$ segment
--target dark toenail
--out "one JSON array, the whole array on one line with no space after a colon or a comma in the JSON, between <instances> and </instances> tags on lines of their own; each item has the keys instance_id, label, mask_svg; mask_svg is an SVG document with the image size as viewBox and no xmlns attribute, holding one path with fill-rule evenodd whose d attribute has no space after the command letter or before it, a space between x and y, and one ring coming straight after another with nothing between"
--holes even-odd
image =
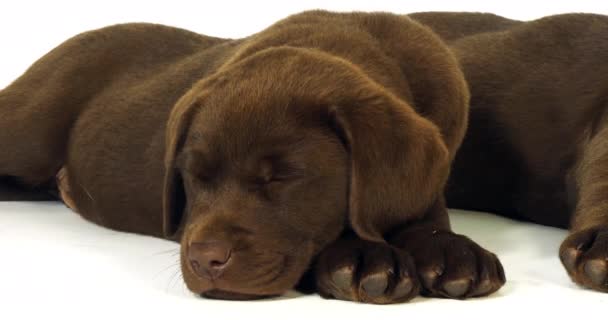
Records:
<instances>
[{"instance_id":1,"label":"dark toenail","mask_svg":"<svg viewBox=\"0 0 608 320\"><path fill-rule=\"evenodd\" d=\"M375 274L366 277L363 279L361 285L367 296L372 297L378 297L384 294L388 285L388 277L384 274Z\"/></svg>"},{"instance_id":2,"label":"dark toenail","mask_svg":"<svg viewBox=\"0 0 608 320\"><path fill-rule=\"evenodd\" d=\"M491 291L492 287L492 283L489 279L485 279L481 281L480 281L477 287L473 293L474 296L480 295L484 295Z\"/></svg>"},{"instance_id":3,"label":"dark toenail","mask_svg":"<svg viewBox=\"0 0 608 320\"><path fill-rule=\"evenodd\" d=\"M431 270L429 271L423 272L421 275L422 280L426 288L432 288L437 278L442 274L441 270Z\"/></svg>"},{"instance_id":4,"label":"dark toenail","mask_svg":"<svg viewBox=\"0 0 608 320\"><path fill-rule=\"evenodd\" d=\"M459 279L461 280L456 280L448 281L444 283L443 287L446 293L451 297L462 297L469 289L471 283L471 279Z\"/></svg>"},{"instance_id":5,"label":"dark toenail","mask_svg":"<svg viewBox=\"0 0 608 320\"><path fill-rule=\"evenodd\" d=\"M409 295L413 289L413 281L409 278L403 278L405 279L401 279L394 289L393 294L396 298L400 298Z\"/></svg>"},{"instance_id":6,"label":"dark toenail","mask_svg":"<svg viewBox=\"0 0 608 320\"><path fill-rule=\"evenodd\" d=\"M346 288L351 286L353 273L353 269L350 267L343 267L333 272L332 276L332 280L336 286L343 288Z\"/></svg>"},{"instance_id":7,"label":"dark toenail","mask_svg":"<svg viewBox=\"0 0 608 320\"><path fill-rule=\"evenodd\" d=\"M496 265L498 273L498 274L500 281L502 284L506 283L506 277L503 266L502 265L499 260L496 261Z\"/></svg>"},{"instance_id":8,"label":"dark toenail","mask_svg":"<svg viewBox=\"0 0 608 320\"><path fill-rule=\"evenodd\" d=\"M561 256L561 259L565 267L569 270L574 270L576 267L576 262L580 254L579 250L572 248L571 248L564 250L564 251Z\"/></svg>"},{"instance_id":9,"label":"dark toenail","mask_svg":"<svg viewBox=\"0 0 608 320\"><path fill-rule=\"evenodd\" d=\"M594 259L596 260L591 260L586 262L584 266L584 270L586 274L594 284L599 286L604 285L608 271L607 262L604 260Z\"/></svg>"}]
</instances>

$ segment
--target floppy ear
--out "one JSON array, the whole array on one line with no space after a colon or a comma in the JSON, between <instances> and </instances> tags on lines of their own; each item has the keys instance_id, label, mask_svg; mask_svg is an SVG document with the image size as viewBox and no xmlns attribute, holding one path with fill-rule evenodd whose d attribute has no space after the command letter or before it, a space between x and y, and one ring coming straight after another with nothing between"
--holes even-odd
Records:
<instances>
[{"instance_id":1,"label":"floppy ear","mask_svg":"<svg viewBox=\"0 0 608 320\"><path fill-rule=\"evenodd\" d=\"M196 103L191 91L185 95L177 102L172 111L167 123L165 141L165 156L164 160L165 172L163 191L163 210L162 215L164 237L168 239L174 239L183 220L186 203L186 196L181 175L176 168L175 163L176 152L181 148L185 139L185 134L192 118L192 114L198 104Z\"/></svg>"},{"instance_id":2,"label":"floppy ear","mask_svg":"<svg viewBox=\"0 0 608 320\"><path fill-rule=\"evenodd\" d=\"M408 104L393 97L384 97L379 99L367 100L360 105L332 106L329 111L337 130L347 145L351 160L351 175L349 201L349 216L351 226L360 237L374 241L383 241L383 234L395 227L422 217L427 209L442 195L449 171L449 153L438 128L428 120L416 114Z\"/></svg>"}]
</instances>

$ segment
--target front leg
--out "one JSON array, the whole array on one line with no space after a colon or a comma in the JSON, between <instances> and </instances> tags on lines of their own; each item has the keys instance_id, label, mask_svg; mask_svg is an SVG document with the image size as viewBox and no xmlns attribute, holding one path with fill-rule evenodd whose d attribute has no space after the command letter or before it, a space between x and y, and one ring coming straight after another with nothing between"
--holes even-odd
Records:
<instances>
[{"instance_id":1,"label":"front leg","mask_svg":"<svg viewBox=\"0 0 608 320\"><path fill-rule=\"evenodd\" d=\"M313 272L315 276L317 290L322 297L372 303L395 303L408 301L420 293L424 295L459 299L488 295L498 290L505 282L505 275L501 264L496 256L481 247L467 237L453 233L450 228L446 209L441 199L422 219L396 229L387 235L388 242L372 242L360 239L350 231L321 252L316 261Z\"/></svg>"},{"instance_id":2,"label":"front leg","mask_svg":"<svg viewBox=\"0 0 608 320\"><path fill-rule=\"evenodd\" d=\"M395 230L388 237L389 243L407 252L413 257L421 284L423 295L441 297L461 299L488 295L498 290L505 282L505 275L501 264L496 255L486 250L465 236L456 234L451 231L448 215L442 198L422 219Z\"/></svg>"},{"instance_id":3,"label":"front leg","mask_svg":"<svg viewBox=\"0 0 608 320\"><path fill-rule=\"evenodd\" d=\"M362 240L349 231L322 251L318 257L313 270L315 275L316 287L320 295L326 298L381 304L404 302L418 295L420 288L412 258L408 253L384 243L373 242Z\"/></svg>"}]
</instances>

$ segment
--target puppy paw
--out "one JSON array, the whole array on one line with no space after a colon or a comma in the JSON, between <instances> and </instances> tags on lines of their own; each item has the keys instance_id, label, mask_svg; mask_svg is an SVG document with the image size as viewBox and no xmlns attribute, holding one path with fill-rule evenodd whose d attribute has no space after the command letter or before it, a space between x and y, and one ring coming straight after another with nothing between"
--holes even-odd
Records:
<instances>
[{"instance_id":1,"label":"puppy paw","mask_svg":"<svg viewBox=\"0 0 608 320\"><path fill-rule=\"evenodd\" d=\"M429 296L461 299L488 295L498 290L505 282L505 275L501 263L495 255L481 247L467 237L449 232L431 232L431 234L423 237L419 236L401 246L413 256L421 283L423 295Z\"/></svg>"},{"instance_id":2,"label":"puppy paw","mask_svg":"<svg viewBox=\"0 0 608 320\"><path fill-rule=\"evenodd\" d=\"M585 287L600 291L608 292L608 226L601 228L593 228L575 232L568 236L562 244L560 248L560 258L569 275L574 282Z\"/></svg>"},{"instance_id":3,"label":"puppy paw","mask_svg":"<svg viewBox=\"0 0 608 320\"><path fill-rule=\"evenodd\" d=\"M374 243L355 238L345 239L338 240L323 250L317 259L315 270L316 286L319 293L322 297L378 304L387 304L407 301L419 294L419 286L411 257L401 250L382 243Z\"/></svg>"}]
</instances>

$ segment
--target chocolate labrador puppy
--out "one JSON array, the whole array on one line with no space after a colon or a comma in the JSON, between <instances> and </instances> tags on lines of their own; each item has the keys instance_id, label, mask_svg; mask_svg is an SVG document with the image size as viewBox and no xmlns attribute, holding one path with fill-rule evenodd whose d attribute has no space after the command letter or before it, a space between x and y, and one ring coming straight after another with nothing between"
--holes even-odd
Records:
<instances>
[{"instance_id":1,"label":"chocolate labrador puppy","mask_svg":"<svg viewBox=\"0 0 608 320\"><path fill-rule=\"evenodd\" d=\"M560 257L569 275L577 284L608 293L608 124L606 117L608 102L607 80L608 70L608 16L588 14L569 14L552 16L525 23L487 14L463 13L419 13L410 16L431 27L447 40L460 61L471 90L471 104L468 133L456 157L447 190L447 204L452 207L489 211L546 225L570 228L571 233L561 246Z\"/></svg>"},{"instance_id":2,"label":"chocolate labrador puppy","mask_svg":"<svg viewBox=\"0 0 608 320\"><path fill-rule=\"evenodd\" d=\"M451 232L443 194L451 162L465 134L469 92L455 57L435 33L408 18L384 13L336 13L313 11L291 16L252 36L236 40L214 38L171 27L148 24L117 25L77 35L45 55L0 94L0 176L12 186L56 189L65 203L87 220L113 229L156 236L180 242L182 275L189 289L206 297L240 299L280 294L294 287L309 268L314 286L322 296L373 303L403 302L419 294L456 298L488 295L501 287L505 280L498 258L465 237Z\"/></svg>"}]
</instances>

